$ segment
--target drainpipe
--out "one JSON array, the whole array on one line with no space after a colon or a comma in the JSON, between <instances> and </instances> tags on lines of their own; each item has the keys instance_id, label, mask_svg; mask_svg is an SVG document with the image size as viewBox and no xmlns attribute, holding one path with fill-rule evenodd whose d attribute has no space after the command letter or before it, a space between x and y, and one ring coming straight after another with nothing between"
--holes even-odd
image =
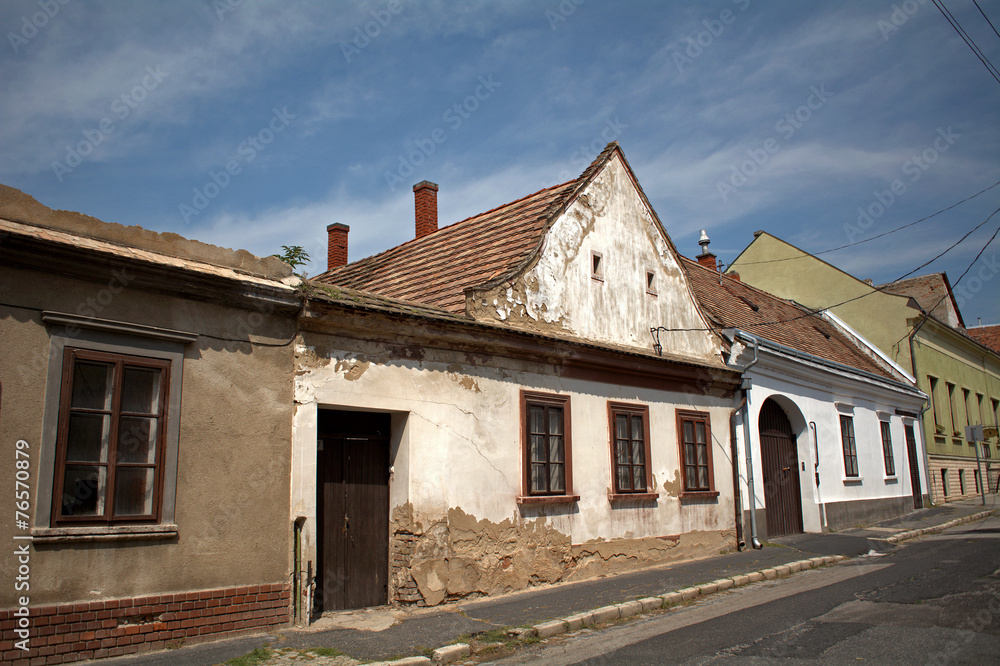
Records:
<instances>
[{"instance_id":1,"label":"drainpipe","mask_svg":"<svg viewBox=\"0 0 1000 666\"><path fill-rule=\"evenodd\" d=\"M759 360L759 341L755 337L743 333L735 329L727 329L724 333L729 333L734 341L737 337L742 337L753 344L754 359L741 369L743 398L741 404L747 473L747 484L749 501L750 523L750 544L755 549L761 549L763 546L758 537L756 517L755 492L754 484L752 448L749 430L749 419L750 379L745 375Z\"/></svg>"},{"instance_id":2,"label":"drainpipe","mask_svg":"<svg viewBox=\"0 0 1000 666\"><path fill-rule=\"evenodd\" d=\"M933 503L932 484L929 460L927 431L923 415L930 407L933 402L933 396L928 396L929 400L919 412L919 422L923 438L923 457L925 465L924 474L928 490L928 496L932 505ZM911 365L918 389L920 376L918 372L917 363L914 344L915 336L927 320L926 313L921 320L914 328L908 336L908 341L911 359ZM944 502L942 498L942 505Z\"/></svg>"},{"instance_id":3,"label":"drainpipe","mask_svg":"<svg viewBox=\"0 0 1000 666\"><path fill-rule=\"evenodd\" d=\"M825 510L825 506L821 499L819 466L820 468L820 462L817 428L815 421L810 421L809 426L812 432L813 437L815 461L814 465L814 469L816 488L816 493L817 503L819 507L821 522L821 532L825 532L827 525Z\"/></svg>"},{"instance_id":4,"label":"drainpipe","mask_svg":"<svg viewBox=\"0 0 1000 666\"><path fill-rule=\"evenodd\" d=\"M305 517L297 517L293 523L294 543L293 586L293 607L294 623L297 627L301 623L303 618L302 611L302 588L301 581L302 577L301 573L302 551L302 533Z\"/></svg>"},{"instance_id":5,"label":"drainpipe","mask_svg":"<svg viewBox=\"0 0 1000 666\"><path fill-rule=\"evenodd\" d=\"M738 552L742 552L746 548L746 544L743 538L743 513L741 495L739 491L740 485L738 463L739 458L738 443L738 438L735 419L737 414L743 407L746 401L744 396L740 405L731 411L730 418L730 441L733 476L734 500L735 504L735 521Z\"/></svg>"}]
</instances>

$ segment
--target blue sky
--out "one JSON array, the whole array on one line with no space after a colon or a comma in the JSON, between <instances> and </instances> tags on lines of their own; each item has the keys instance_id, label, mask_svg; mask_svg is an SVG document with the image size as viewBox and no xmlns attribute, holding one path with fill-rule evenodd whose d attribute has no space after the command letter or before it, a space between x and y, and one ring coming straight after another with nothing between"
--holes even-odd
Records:
<instances>
[{"instance_id":1,"label":"blue sky","mask_svg":"<svg viewBox=\"0 0 1000 666\"><path fill-rule=\"evenodd\" d=\"M440 220L444 225L577 176L610 139L619 141L651 202L682 254L697 255L698 229L707 229L720 261L731 262L761 228L812 253L861 241L936 212L1000 181L1000 86L929 0L820 2L743 0L683 2L507 1L336 2L7 0L0 4L0 181L29 193L46 205L261 254L300 244L314 256L310 275L325 269L326 224L350 224L350 259L360 259L413 237L412 184L424 179L439 183ZM894 280L938 254L1000 207L1000 187L902 232L821 256L849 273L881 283ZM956 289L966 323L1000 323L999 238L988 247ZM1000 225L999 214L954 249L916 274L945 270L954 284ZM992 61L1000 65L1000 40L970 0L945 0L948 7ZM984 12L1000 27L1000 0L979 0Z\"/></svg>"}]
</instances>

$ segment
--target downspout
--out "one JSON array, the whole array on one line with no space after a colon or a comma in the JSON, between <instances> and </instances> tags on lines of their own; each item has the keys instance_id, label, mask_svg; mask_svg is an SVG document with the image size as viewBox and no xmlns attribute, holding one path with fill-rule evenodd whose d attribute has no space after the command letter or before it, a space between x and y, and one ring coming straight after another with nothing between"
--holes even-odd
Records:
<instances>
[{"instance_id":1,"label":"downspout","mask_svg":"<svg viewBox=\"0 0 1000 666\"><path fill-rule=\"evenodd\" d=\"M741 403L730 412L730 440L733 480L735 511L735 521L737 544L737 549L740 553L747 547L743 537L743 513L741 495L739 491L740 485L738 462L739 458L738 439L736 424L736 415L743 407L746 401L744 396Z\"/></svg>"},{"instance_id":2,"label":"downspout","mask_svg":"<svg viewBox=\"0 0 1000 666\"><path fill-rule=\"evenodd\" d=\"M821 532L825 532L827 525L825 506L822 502L820 488L820 476L819 472L820 462L818 440L817 427L815 421L810 421L809 426L812 432L813 437L815 461L814 465L814 469L816 489L816 497L819 508L821 521Z\"/></svg>"},{"instance_id":3,"label":"downspout","mask_svg":"<svg viewBox=\"0 0 1000 666\"><path fill-rule=\"evenodd\" d=\"M753 360L741 369L743 398L741 403L746 462L750 520L750 544L755 549L761 549L763 546L758 537L756 518L755 493L753 471L752 448L749 431L749 416L750 380L746 375L747 371L759 361L759 344L757 339L751 336L747 336L753 344L754 355ZM734 339L737 334L734 331Z\"/></svg>"},{"instance_id":4,"label":"downspout","mask_svg":"<svg viewBox=\"0 0 1000 666\"><path fill-rule=\"evenodd\" d=\"M933 395L929 395L929 400L919 412L919 422L923 437L923 457L925 465L924 470L925 483L928 490L928 497L933 505L933 496L931 491L932 485L930 468L929 464L928 443L927 431L923 415L932 404L934 399ZM915 336L927 321L926 313L924 316L907 337L909 346L913 376L917 383L917 388L919 388L920 375L918 371L914 343Z\"/></svg>"}]
</instances>

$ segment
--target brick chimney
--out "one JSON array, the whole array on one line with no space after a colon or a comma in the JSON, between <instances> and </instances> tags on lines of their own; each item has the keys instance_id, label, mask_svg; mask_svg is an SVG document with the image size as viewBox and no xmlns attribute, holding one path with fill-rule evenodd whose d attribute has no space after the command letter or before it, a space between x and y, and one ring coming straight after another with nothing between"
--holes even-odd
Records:
<instances>
[{"instance_id":1,"label":"brick chimney","mask_svg":"<svg viewBox=\"0 0 1000 666\"><path fill-rule=\"evenodd\" d=\"M347 225L339 223L334 223L327 226L328 238L328 263L327 270L331 270L338 267L348 264L348 235L350 227Z\"/></svg>"},{"instance_id":2,"label":"brick chimney","mask_svg":"<svg viewBox=\"0 0 1000 666\"><path fill-rule=\"evenodd\" d=\"M717 259L716 255L708 250L708 247L710 240L707 234L706 230L701 230L701 235L699 241L702 251L696 258L699 264L714 271L718 271Z\"/></svg>"},{"instance_id":3,"label":"brick chimney","mask_svg":"<svg viewBox=\"0 0 1000 666\"><path fill-rule=\"evenodd\" d=\"M415 205L415 216L416 238L420 238L437 230L438 226L437 193L439 188L437 184L425 180L413 186Z\"/></svg>"}]
</instances>

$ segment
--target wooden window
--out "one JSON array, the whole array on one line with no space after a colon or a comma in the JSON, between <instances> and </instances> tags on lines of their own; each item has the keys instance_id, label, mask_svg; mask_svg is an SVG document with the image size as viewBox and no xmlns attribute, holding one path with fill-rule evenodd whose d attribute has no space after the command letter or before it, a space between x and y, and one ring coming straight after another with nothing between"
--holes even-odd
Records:
<instances>
[{"instance_id":1,"label":"wooden window","mask_svg":"<svg viewBox=\"0 0 1000 666\"><path fill-rule=\"evenodd\" d=\"M640 494L652 492L650 461L649 415L647 406L616 403L609 403L609 421L613 484L614 494Z\"/></svg>"},{"instance_id":2,"label":"wooden window","mask_svg":"<svg viewBox=\"0 0 1000 666\"><path fill-rule=\"evenodd\" d=\"M522 500L536 498L556 498L566 501L579 499L572 495L572 478L570 420L570 402L568 396L521 391L523 434L522 445L524 462Z\"/></svg>"},{"instance_id":3,"label":"wooden window","mask_svg":"<svg viewBox=\"0 0 1000 666\"><path fill-rule=\"evenodd\" d=\"M962 393L964 409L965 413L965 425L972 425L974 422L972 413L969 405L971 397L971 392L967 389L962 389Z\"/></svg>"},{"instance_id":4,"label":"wooden window","mask_svg":"<svg viewBox=\"0 0 1000 666\"><path fill-rule=\"evenodd\" d=\"M845 469L845 476L853 478L859 476L858 460L853 423L853 417L844 415L840 415L840 419L842 438L843 453Z\"/></svg>"},{"instance_id":5,"label":"wooden window","mask_svg":"<svg viewBox=\"0 0 1000 666\"><path fill-rule=\"evenodd\" d=\"M682 477L684 489L682 495L697 496L709 493L713 496L719 495L714 488L710 420L709 414L695 411L677 410L678 440L680 447L680 459L682 463Z\"/></svg>"},{"instance_id":6,"label":"wooden window","mask_svg":"<svg viewBox=\"0 0 1000 666\"><path fill-rule=\"evenodd\" d=\"M591 274L592 278L603 281L604 277L604 273L603 258L601 253L596 251L591 251L591 266L592 270Z\"/></svg>"},{"instance_id":7,"label":"wooden window","mask_svg":"<svg viewBox=\"0 0 1000 666\"><path fill-rule=\"evenodd\" d=\"M166 360L69 348L64 351L63 381L61 394L55 482L53 488L52 519L55 525L154 522L159 521L162 492L163 457L170 362Z\"/></svg>"},{"instance_id":8,"label":"wooden window","mask_svg":"<svg viewBox=\"0 0 1000 666\"><path fill-rule=\"evenodd\" d=\"M934 423L938 430L943 430L943 424L940 411L940 407L938 395L938 380L932 376L928 376L929 384L929 391L931 403L931 407Z\"/></svg>"},{"instance_id":9,"label":"wooden window","mask_svg":"<svg viewBox=\"0 0 1000 666\"><path fill-rule=\"evenodd\" d=\"M885 476L890 477L895 476L895 471L891 437L890 423L887 421L880 421L880 425L883 449L884 458Z\"/></svg>"},{"instance_id":10,"label":"wooden window","mask_svg":"<svg viewBox=\"0 0 1000 666\"><path fill-rule=\"evenodd\" d=\"M951 434L953 435L958 433L957 422L955 416L955 392L956 386L950 382L946 383L947 389L948 404L950 413Z\"/></svg>"}]
</instances>

